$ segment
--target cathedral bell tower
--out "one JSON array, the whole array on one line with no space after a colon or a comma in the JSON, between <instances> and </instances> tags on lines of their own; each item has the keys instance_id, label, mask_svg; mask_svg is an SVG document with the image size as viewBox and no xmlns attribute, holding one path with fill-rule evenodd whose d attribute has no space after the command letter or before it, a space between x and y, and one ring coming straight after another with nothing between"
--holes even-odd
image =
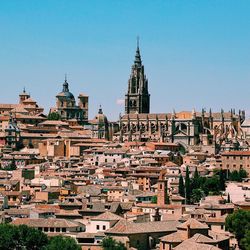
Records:
<instances>
[{"instance_id":1,"label":"cathedral bell tower","mask_svg":"<svg viewBox=\"0 0 250 250\"><path fill-rule=\"evenodd\" d=\"M139 44L139 40L137 40L137 48L134 63L132 66L131 71L130 77L128 81L128 91L126 95L125 96L125 112L126 114L143 113L149 113L150 111L150 95L148 91L148 81L145 74L144 73L144 65L142 65L142 62L140 54Z\"/></svg>"}]
</instances>

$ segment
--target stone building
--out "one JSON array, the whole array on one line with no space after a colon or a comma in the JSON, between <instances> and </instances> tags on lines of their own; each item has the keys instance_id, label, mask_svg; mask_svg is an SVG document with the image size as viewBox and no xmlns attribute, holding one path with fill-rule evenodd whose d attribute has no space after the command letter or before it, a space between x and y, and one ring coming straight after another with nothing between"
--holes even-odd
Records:
<instances>
[{"instance_id":1,"label":"stone building","mask_svg":"<svg viewBox=\"0 0 250 250\"><path fill-rule=\"evenodd\" d=\"M100 139L104 139L109 140L110 131L111 123L110 125L106 116L103 112L101 105L98 112L98 113L94 118L94 119L89 121L90 129L92 134L92 138Z\"/></svg>"},{"instance_id":2,"label":"stone building","mask_svg":"<svg viewBox=\"0 0 250 250\"><path fill-rule=\"evenodd\" d=\"M148 91L148 81L145 74L144 73L144 65L142 65L142 62L140 54L139 44L137 44L137 48L134 63L131 69L131 73L130 77L128 81L128 91L126 95L125 96L125 114L144 113L149 113L150 109L150 95Z\"/></svg>"},{"instance_id":3,"label":"stone building","mask_svg":"<svg viewBox=\"0 0 250 250\"><path fill-rule=\"evenodd\" d=\"M74 96L69 90L69 85L66 78L63 84L63 88L61 92L57 94L56 99L56 108L51 108L50 112L56 112L60 115L62 120L68 120L66 121L74 120L78 122L80 124L86 123L88 120L88 96L84 94L79 94L78 99L78 104L77 106L76 101Z\"/></svg>"},{"instance_id":4,"label":"stone building","mask_svg":"<svg viewBox=\"0 0 250 250\"><path fill-rule=\"evenodd\" d=\"M240 110L237 115L233 109L227 113L223 111L214 113L210 109L208 113L203 108L201 112L189 111L166 113L161 113L157 114L149 113L150 109L150 96L148 90L148 81L144 73L144 67L142 64L139 46L137 46L135 58L128 84L128 91L125 96L125 114L120 117L118 124L113 124L112 135L113 141L118 141L122 142L131 141L147 141L180 143L185 147L199 145L205 146L216 145L220 148L221 145L226 142L230 144L234 141L243 139L244 135L241 128L241 124L245 119L245 112Z\"/></svg>"},{"instance_id":5,"label":"stone building","mask_svg":"<svg viewBox=\"0 0 250 250\"><path fill-rule=\"evenodd\" d=\"M37 115L43 112L44 110L43 108L38 105L36 101L31 98L30 94L28 94L24 88L23 92L19 94L19 103L15 104L0 104L0 114L3 115L9 115L10 113L15 114L20 114L26 116L32 116Z\"/></svg>"}]
</instances>

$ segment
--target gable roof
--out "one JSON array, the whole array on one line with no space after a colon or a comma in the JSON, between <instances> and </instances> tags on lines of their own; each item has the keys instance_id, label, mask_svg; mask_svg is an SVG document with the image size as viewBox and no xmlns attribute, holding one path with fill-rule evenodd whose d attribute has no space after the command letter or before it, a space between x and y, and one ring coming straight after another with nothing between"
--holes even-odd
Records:
<instances>
[{"instance_id":1,"label":"gable roof","mask_svg":"<svg viewBox=\"0 0 250 250\"><path fill-rule=\"evenodd\" d=\"M190 227L190 229L209 229L209 228L206 224L202 223L195 219L191 218L189 219L185 222L178 226L178 229L188 229L186 228Z\"/></svg>"},{"instance_id":2,"label":"gable roof","mask_svg":"<svg viewBox=\"0 0 250 250\"><path fill-rule=\"evenodd\" d=\"M107 234L116 234L114 235L120 234L124 235L129 234L134 234L153 233L169 232L173 232L177 231L177 225L180 223L177 221L166 221L148 222L138 223L128 222L124 219L117 222L117 223L114 227L110 229L105 232Z\"/></svg>"},{"instance_id":3,"label":"gable roof","mask_svg":"<svg viewBox=\"0 0 250 250\"><path fill-rule=\"evenodd\" d=\"M103 213L91 219L91 220L104 221L118 221L124 218L122 218L122 217L115 214L109 211L107 211Z\"/></svg>"}]
</instances>

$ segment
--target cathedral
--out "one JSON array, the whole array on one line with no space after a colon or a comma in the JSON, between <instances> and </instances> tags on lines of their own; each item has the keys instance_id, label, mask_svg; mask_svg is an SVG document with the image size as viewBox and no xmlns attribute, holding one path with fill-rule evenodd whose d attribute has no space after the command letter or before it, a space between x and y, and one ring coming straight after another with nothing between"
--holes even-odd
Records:
<instances>
[{"instance_id":1,"label":"cathedral","mask_svg":"<svg viewBox=\"0 0 250 250\"><path fill-rule=\"evenodd\" d=\"M241 125L245 119L245 111L240 111L236 114L235 110L231 109L228 113L223 110L219 112L212 112L211 109L207 112L204 108L201 112L192 111L188 111L156 114L150 113L150 95L148 89L148 82L144 70L144 66L142 63L139 45L138 43L137 46L134 62L131 69L131 73L128 82L128 90L125 96L125 113L122 117L121 115L118 123L118 127L113 134L113 141L118 141L122 142L131 141L149 141L162 142L179 143L186 148L197 145L208 146L217 144L217 145L221 146L227 142L231 143L231 142L243 139L243 135Z\"/></svg>"},{"instance_id":2,"label":"cathedral","mask_svg":"<svg viewBox=\"0 0 250 250\"><path fill-rule=\"evenodd\" d=\"M145 74L144 73L144 65L142 65L142 62L140 54L139 44L137 44L137 48L134 63L131 69L131 73L130 77L128 81L128 91L126 95L125 96L125 112L126 114L149 113L150 111L150 95L148 91L148 81Z\"/></svg>"},{"instance_id":3,"label":"cathedral","mask_svg":"<svg viewBox=\"0 0 250 250\"><path fill-rule=\"evenodd\" d=\"M88 96L84 94L79 94L78 99L78 104L77 106L76 101L74 96L69 90L69 85L67 81L67 80L66 76L64 81L62 91L56 95L56 107L50 109L50 113L55 112L56 112L60 115L62 120L67 121L75 122L79 124L82 124L87 123L88 119Z\"/></svg>"}]
</instances>

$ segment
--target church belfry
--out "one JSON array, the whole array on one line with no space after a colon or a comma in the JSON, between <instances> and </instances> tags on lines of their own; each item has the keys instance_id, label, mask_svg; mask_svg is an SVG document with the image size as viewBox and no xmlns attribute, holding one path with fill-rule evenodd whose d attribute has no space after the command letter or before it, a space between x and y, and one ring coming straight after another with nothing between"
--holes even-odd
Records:
<instances>
[{"instance_id":1,"label":"church belfry","mask_svg":"<svg viewBox=\"0 0 250 250\"><path fill-rule=\"evenodd\" d=\"M137 39L137 47L135 57L134 64L132 65L130 77L128 81L128 91L126 95L125 96L125 114L142 113L149 113L150 109L150 95L148 92L148 81L145 74L144 73L144 65L142 65L142 63L139 46L139 42Z\"/></svg>"}]
</instances>

